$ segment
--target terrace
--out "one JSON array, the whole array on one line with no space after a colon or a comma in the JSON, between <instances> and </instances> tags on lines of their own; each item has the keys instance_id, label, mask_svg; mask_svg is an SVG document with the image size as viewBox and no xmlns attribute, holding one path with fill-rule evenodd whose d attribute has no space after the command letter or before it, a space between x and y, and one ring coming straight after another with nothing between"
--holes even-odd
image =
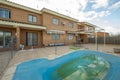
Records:
<instances>
[{"instance_id":1,"label":"terrace","mask_svg":"<svg viewBox=\"0 0 120 80\"><path fill-rule=\"evenodd\" d=\"M17 66L18 65L23 62L25 62L31 60L43 58L45 58L50 59L48 60L54 59L61 56L65 55L71 52L75 51L75 49L73 48L70 47L72 46L58 46L56 47L49 47L34 49L25 50L21 50L17 52L15 52L15 56L13 58L10 62L5 71L3 72L1 80L12 80L14 74ZM116 54L114 53L113 48L118 47L120 46L118 45L106 45L104 48L104 45L100 45L99 43L99 47L98 51L103 52L105 52L113 55L120 56L120 54ZM96 50L95 44L84 44L79 47L76 49L85 50ZM3 61L7 60L6 58L8 58L9 61L9 57L7 56L11 56L6 54L3 55L2 53L2 57L1 55ZM5 58L3 57L7 57Z\"/></svg>"}]
</instances>

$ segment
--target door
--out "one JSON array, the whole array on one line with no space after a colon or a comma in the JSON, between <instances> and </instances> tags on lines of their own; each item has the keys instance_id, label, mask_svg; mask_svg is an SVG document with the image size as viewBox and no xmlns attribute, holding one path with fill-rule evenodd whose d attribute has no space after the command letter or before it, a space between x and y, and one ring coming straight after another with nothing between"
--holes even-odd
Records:
<instances>
[{"instance_id":1,"label":"door","mask_svg":"<svg viewBox=\"0 0 120 80\"><path fill-rule=\"evenodd\" d=\"M0 48L6 47L4 48L9 47L9 45L11 38L11 32L4 31L0 31Z\"/></svg>"},{"instance_id":2,"label":"door","mask_svg":"<svg viewBox=\"0 0 120 80\"><path fill-rule=\"evenodd\" d=\"M7 47L9 47L9 45L11 38L11 32L4 32L4 45L2 46Z\"/></svg>"},{"instance_id":3,"label":"door","mask_svg":"<svg viewBox=\"0 0 120 80\"><path fill-rule=\"evenodd\" d=\"M3 33L4 32L0 31L0 48L3 48Z\"/></svg>"}]
</instances>

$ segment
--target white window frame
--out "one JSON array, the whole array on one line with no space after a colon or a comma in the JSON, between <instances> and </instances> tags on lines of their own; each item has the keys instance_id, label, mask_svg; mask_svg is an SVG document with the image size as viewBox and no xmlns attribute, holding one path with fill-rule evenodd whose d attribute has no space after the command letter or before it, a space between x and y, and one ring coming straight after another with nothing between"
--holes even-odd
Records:
<instances>
[{"instance_id":1,"label":"white window frame","mask_svg":"<svg viewBox=\"0 0 120 80\"><path fill-rule=\"evenodd\" d=\"M0 17L3 18L8 18L9 19L11 15L10 14L10 10L9 10L5 8L0 7Z\"/></svg>"},{"instance_id":2,"label":"white window frame","mask_svg":"<svg viewBox=\"0 0 120 80\"><path fill-rule=\"evenodd\" d=\"M35 22L36 24L37 20L37 17L32 15L28 15L28 21L31 22Z\"/></svg>"},{"instance_id":3,"label":"white window frame","mask_svg":"<svg viewBox=\"0 0 120 80\"><path fill-rule=\"evenodd\" d=\"M85 31L88 31L89 29L89 27L87 26L85 26Z\"/></svg>"},{"instance_id":4,"label":"white window frame","mask_svg":"<svg viewBox=\"0 0 120 80\"><path fill-rule=\"evenodd\" d=\"M73 23L71 22L69 22L69 28L73 28Z\"/></svg>"},{"instance_id":5,"label":"white window frame","mask_svg":"<svg viewBox=\"0 0 120 80\"><path fill-rule=\"evenodd\" d=\"M73 34L69 34L68 37L69 40L73 40L74 39L74 35Z\"/></svg>"},{"instance_id":6,"label":"white window frame","mask_svg":"<svg viewBox=\"0 0 120 80\"><path fill-rule=\"evenodd\" d=\"M55 40L60 40L60 34L52 34L52 39Z\"/></svg>"},{"instance_id":7,"label":"white window frame","mask_svg":"<svg viewBox=\"0 0 120 80\"><path fill-rule=\"evenodd\" d=\"M55 18L53 18L53 24L58 25L59 23L59 19Z\"/></svg>"}]
</instances>

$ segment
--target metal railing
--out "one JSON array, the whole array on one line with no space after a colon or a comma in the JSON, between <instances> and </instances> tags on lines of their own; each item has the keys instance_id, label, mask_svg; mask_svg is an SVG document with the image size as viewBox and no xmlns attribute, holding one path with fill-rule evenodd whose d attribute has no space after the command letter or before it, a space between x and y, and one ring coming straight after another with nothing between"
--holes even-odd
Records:
<instances>
[{"instance_id":1,"label":"metal railing","mask_svg":"<svg viewBox=\"0 0 120 80\"><path fill-rule=\"evenodd\" d=\"M113 36L105 37L106 41L106 44L120 44L120 35L117 35ZM103 44L104 42L104 37L99 37L98 36L97 41L99 44ZM90 38L88 39L89 43L95 43L95 38Z\"/></svg>"},{"instance_id":2,"label":"metal railing","mask_svg":"<svg viewBox=\"0 0 120 80\"><path fill-rule=\"evenodd\" d=\"M4 71L5 70L12 59L16 52L14 49L14 45L13 47L14 43L14 38L11 38L10 42L9 43L9 47L5 48L7 51L1 51L0 54L0 80L2 76L2 75Z\"/></svg>"}]
</instances>

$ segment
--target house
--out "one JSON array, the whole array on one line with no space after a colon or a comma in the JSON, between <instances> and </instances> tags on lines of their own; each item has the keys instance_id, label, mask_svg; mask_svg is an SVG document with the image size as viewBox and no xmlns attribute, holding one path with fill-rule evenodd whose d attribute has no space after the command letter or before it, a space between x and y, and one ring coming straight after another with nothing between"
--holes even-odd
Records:
<instances>
[{"instance_id":1,"label":"house","mask_svg":"<svg viewBox=\"0 0 120 80\"><path fill-rule=\"evenodd\" d=\"M80 42L84 43L88 43L88 37L93 35L93 34L95 31L95 25L92 24L87 22L79 22L78 25L78 32L77 41L78 39L77 43L80 39Z\"/></svg>"},{"instance_id":2,"label":"house","mask_svg":"<svg viewBox=\"0 0 120 80\"><path fill-rule=\"evenodd\" d=\"M97 32L97 37L109 37L109 33L107 32Z\"/></svg>"},{"instance_id":3,"label":"house","mask_svg":"<svg viewBox=\"0 0 120 80\"><path fill-rule=\"evenodd\" d=\"M41 11L30 8L22 5L7 1L1 0L0 1L0 51L9 49L9 48L11 44L11 40L12 40L14 48L19 49L23 46L27 49L28 48L33 48L45 46L56 45L67 45L76 43L77 40L79 35L79 38L83 38L85 44L86 42L87 44L87 35L91 33L89 29L92 29L93 25L91 25L86 22L80 22L76 19L73 18L56 12L45 8L44 7ZM79 30L79 29L83 29L84 27L84 31ZM90 27L85 27L88 26Z\"/></svg>"},{"instance_id":4,"label":"house","mask_svg":"<svg viewBox=\"0 0 120 80\"><path fill-rule=\"evenodd\" d=\"M77 26L78 20L75 19L59 13L53 11L45 8L44 8L41 10L42 14L42 19L43 17L42 22L42 23L45 27L46 25L46 31L43 32L43 44L46 45L55 43L56 40L56 43L60 43L71 44L75 43L76 41L75 33L72 33L72 31L76 31L77 30Z\"/></svg>"},{"instance_id":5,"label":"house","mask_svg":"<svg viewBox=\"0 0 120 80\"><path fill-rule=\"evenodd\" d=\"M9 47L9 42L10 44L11 37L15 38L15 40L14 44L15 48L20 49L20 44L24 45L26 49L27 48L31 48L31 46L38 47L42 46L42 40L43 42L42 35L43 31L47 29L46 28L45 26L42 26L42 15L40 11L32 9L33 8L29 8L25 6L21 6L21 5L6 1L2 0L0 0L0 47L1 47L0 49L5 50Z\"/></svg>"}]
</instances>

